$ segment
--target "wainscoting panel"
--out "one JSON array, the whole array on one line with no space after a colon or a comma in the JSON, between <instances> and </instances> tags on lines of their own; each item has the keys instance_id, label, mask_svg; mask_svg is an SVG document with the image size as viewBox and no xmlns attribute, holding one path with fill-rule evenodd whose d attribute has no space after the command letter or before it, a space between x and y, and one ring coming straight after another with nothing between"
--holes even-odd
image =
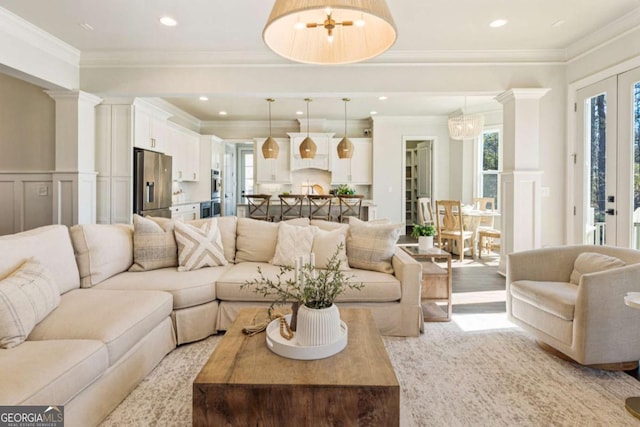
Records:
<instances>
[{"instance_id":1,"label":"wainscoting panel","mask_svg":"<svg viewBox=\"0 0 640 427\"><path fill-rule=\"evenodd\" d=\"M53 207L52 202L52 183L50 179L47 181L23 181L23 187L22 191L23 199L23 222L22 229L27 230L46 225L50 225L52 222Z\"/></svg>"},{"instance_id":2,"label":"wainscoting panel","mask_svg":"<svg viewBox=\"0 0 640 427\"><path fill-rule=\"evenodd\" d=\"M16 210L14 182L12 181L0 181L0 235L12 234L16 229L16 220L17 218L15 210Z\"/></svg>"}]
</instances>

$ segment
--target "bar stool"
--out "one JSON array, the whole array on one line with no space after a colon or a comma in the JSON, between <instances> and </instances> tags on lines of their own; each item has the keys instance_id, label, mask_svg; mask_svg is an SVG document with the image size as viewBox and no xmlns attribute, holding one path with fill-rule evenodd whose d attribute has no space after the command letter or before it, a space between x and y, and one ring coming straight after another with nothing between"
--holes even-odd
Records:
<instances>
[{"instance_id":1,"label":"bar stool","mask_svg":"<svg viewBox=\"0 0 640 427\"><path fill-rule=\"evenodd\" d=\"M255 194L253 195L244 195L248 203L249 213L248 217L252 219L269 221L273 221L273 215L270 215L269 208L270 210L270 202L271 196L267 194Z\"/></svg>"},{"instance_id":2,"label":"bar stool","mask_svg":"<svg viewBox=\"0 0 640 427\"><path fill-rule=\"evenodd\" d=\"M331 219L331 209L333 197L332 195L309 194L307 197L309 204L309 219L320 219L328 221L332 220Z\"/></svg>"},{"instance_id":3,"label":"bar stool","mask_svg":"<svg viewBox=\"0 0 640 427\"><path fill-rule=\"evenodd\" d=\"M280 200L280 207L281 211L280 220L283 221L287 219L300 218L302 217L302 210L304 202L306 195L296 195L288 194L286 195L282 194L278 196Z\"/></svg>"},{"instance_id":4,"label":"bar stool","mask_svg":"<svg viewBox=\"0 0 640 427\"><path fill-rule=\"evenodd\" d=\"M347 222L351 216L360 219L361 206L363 197L363 195L338 195L339 204L340 208L339 215L339 222Z\"/></svg>"}]
</instances>

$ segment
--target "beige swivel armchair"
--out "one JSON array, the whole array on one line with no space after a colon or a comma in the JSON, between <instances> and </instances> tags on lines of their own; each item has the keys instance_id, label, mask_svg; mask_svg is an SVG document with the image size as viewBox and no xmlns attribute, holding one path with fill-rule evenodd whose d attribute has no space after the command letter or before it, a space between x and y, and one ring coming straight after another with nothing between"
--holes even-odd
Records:
<instances>
[{"instance_id":1,"label":"beige swivel armchair","mask_svg":"<svg viewBox=\"0 0 640 427\"><path fill-rule=\"evenodd\" d=\"M532 250L509 254L507 266L507 286L506 301L508 317L511 321L534 335L542 347L558 356L570 359L581 364L603 369L624 370L637 368L640 357L640 310L625 305L624 298L627 292L640 292L640 251L624 248L605 246L577 245ZM586 252L602 254L623 261L624 266L616 266L619 261L608 259L599 261L589 254L582 257L576 266L582 275L574 273L574 265L579 255ZM606 264L607 270L601 269Z\"/></svg>"}]
</instances>

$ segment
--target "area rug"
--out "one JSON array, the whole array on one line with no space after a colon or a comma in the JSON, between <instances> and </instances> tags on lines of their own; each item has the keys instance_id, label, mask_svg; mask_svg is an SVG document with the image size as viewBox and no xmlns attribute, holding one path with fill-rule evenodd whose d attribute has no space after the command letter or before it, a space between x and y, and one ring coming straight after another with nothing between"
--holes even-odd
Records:
<instances>
[{"instance_id":1,"label":"area rug","mask_svg":"<svg viewBox=\"0 0 640 427\"><path fill-rule=\"evenodd\" d=\"M629 375L586 368L558 359L539 348L531 336L506 321L504 313L495 314L455 315L450 323L425 323L425 333L417 338L383 337L401 387L401 426L412 426L638 426L640 422L624 410L625 397L640 395L640 382ZM193 380L221 338L215 336L199 342L179 347L165 358L151 374L106 419L102 426L191 426L191 386Z\"/></svg>"}]
</instances>

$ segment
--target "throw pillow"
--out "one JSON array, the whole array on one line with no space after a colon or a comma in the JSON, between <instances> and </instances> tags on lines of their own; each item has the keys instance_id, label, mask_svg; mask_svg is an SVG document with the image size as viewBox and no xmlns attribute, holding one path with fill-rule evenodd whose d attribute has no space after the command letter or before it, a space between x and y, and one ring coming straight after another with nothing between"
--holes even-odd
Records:
<instances>
[{"instance_id":1,"label":"throw pillow","mask_svg":"<svg viewBox=\"0 0 640 427\"><path fill-rule=\"evenodd\" d=\"M174 226L175 222L165 218L144 217L134 214L133 258L134 264L130 267L129 271L145 271L168 267L176 267L178 264L177 251L177 247L174 234Z\"/></svg>"},{"instance_id":2,"label":"throw pillow","mask_svg":"<svg viewBox=\"0 0 640 427\"><path fill-rule=\"evenodd\" d=\"M215 222L220 232L222 245L224 249L225 258L228 262L233 263L235 259L236 247L236 238L237 216L222 216L220 217L208 218L189 221L187 223L199 228L204 224L208 222Z\"/></svg>"},{"instance_id":3,"label":"throw pillow","mask_svg":"<svg viewBox=\"0 0 640 427\"><path fill-rule=\"evenodd\" d=\"M579 284L582 274L586 274L622 267L626 265L623 261L617 258L598 253L588 252L584 252L577 257L574 263L574 268L570 277L570 283L577 285Z\"/></svg>"},{"instance_id":4,"label":"throw pillow","mask_svg":"<svg viewBox=\"0 0 640 427\"><path fill-rule=\"evenodd\" d=\"M346 250L346 238L348 229L348 225L342 223L342 227L329 231L321 229L316 230L313 241L312 251L315 255L316 268L327 268L327 264L329 260L335 253L339 245L343 245L338 257L341 262L340 269L343 270L350 270Z\"/></svg>"},{"instance_id":5,"label":"throw pillow","mask_svg":"<svg viewBox=\"0 0 640 427\"><path fill-rule=\"evenodd\" d=\"M402 224L369 224L356 218L351 217L349 221L349 230L347 238L347 255L350 267L387 273L393 273L393 268L391 260L395 250L395 246L400 234Z\"/></svg>"},{"instance_id":6,"label":"throw pillow","mask_svg":"<svg viewBox=\"0 0 640 427\"><path fill-rule=\"evenodd\" d=\"M279 227L279 223L275 223L247 218L238 218L237 227L236 252L235 259L235 263L246 262L268 262L273 258L277 241Z\"/></svg>"},{"instance_id":7,"label":"throw pillow","mask_svg":"<svg viewBox=\"0 0 640 427\"><path fill-rule=\"evenodd\" d=\"M0 281L0 348L8 349L16 346L24 342L34 327L60 304L60 292L50 273L45 266L33 259L29 259L7 277Z\"/></svg>"},{"instance_id":8,"label":"throw pillow","mask_svg":"<svg viewBox=\"0 0 640 427\"><path fill-rule=\"evenodd\" d=\"M208 221L197 227L193 225L176 222L174 226L175 236L178 248L178 271L189 271L205 267L222 266L228 263L224 255L224 251L221 239L221 234L216 222L212 221Z\"/></svg>"},{"instance_id":9,"label":"throw pillow","mask_svg":"<svg viewBox=\"0 0 640 427\"><path fill-rule=\"evenodd\" d=\"M301 256L309 256L314 240L314 231L318 229L315 227L290 225L283 221L279 226L277 242L274 256L270 263L277 265L294 267L295 259Z\"/></svg>"}]
</instances>

